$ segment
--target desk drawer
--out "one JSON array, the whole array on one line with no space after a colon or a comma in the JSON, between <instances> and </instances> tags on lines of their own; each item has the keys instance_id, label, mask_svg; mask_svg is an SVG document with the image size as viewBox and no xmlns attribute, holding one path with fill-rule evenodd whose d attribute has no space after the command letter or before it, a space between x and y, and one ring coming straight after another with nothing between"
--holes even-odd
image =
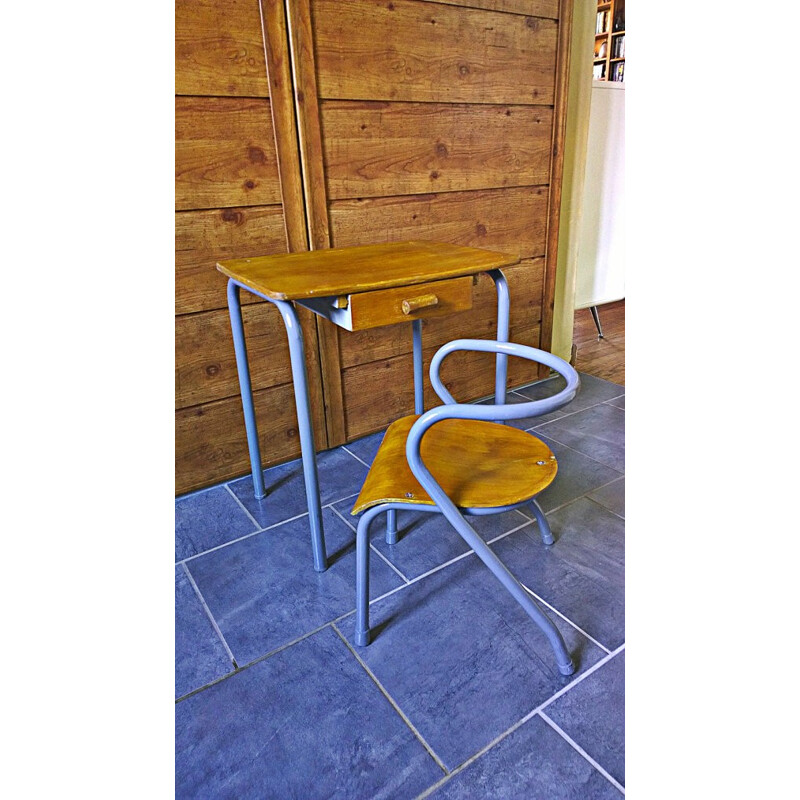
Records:
<instances>
[{"instance_id":1,"label":"desk drawer","mask_svg":"<svg viewBox=\"0 0 800 800\"><path fill-rule=\"evenodd\" d=\"M458 278L348 295L348 305L350 330L359 330L411 321L415 319L443 316L472 308L473 276Z\"/></svg>"}]
</instances>

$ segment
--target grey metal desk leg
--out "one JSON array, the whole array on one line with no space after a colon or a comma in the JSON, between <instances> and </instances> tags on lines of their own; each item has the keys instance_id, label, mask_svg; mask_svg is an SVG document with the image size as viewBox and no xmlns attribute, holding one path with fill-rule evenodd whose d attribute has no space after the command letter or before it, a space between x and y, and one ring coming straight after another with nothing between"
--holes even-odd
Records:
<instances>
[{"instance_id":1,"label":"grey metal desk leg","mask_svg":"<svg viewBox=\"0 0 800 800\"><path fill-rule=\"evenodd\" d=\"M255 497L261 500L266 494L262 469L259 443L244 333L239 293L241 288L232 280L228 280L227 294L236 361L250 458Z\"/></svg>"},{"instance_id":2,"label":"grey metal desk leg","mask_svg":"<svg viewBox=\"0 0 800 800\"><path fill-rule=\"evenodd\" d=\"M423 365L422 342L422 319L417 319L412 322L413 344L413 359L414 375L415 397L415 413L419 415L424 414L424 378Z\"/></svg>"},{"instance_id":3,"label":"grey metal desk leg","mask_svg":"<svg viewBox=\"0 0 800 800\"><path fill-rule=\"evenodd\" d=\"M422 319L414 319L412 323L413 351L413 368L415 395L415 414L420 415L424 413L424 377L422 343ZM386 518L387 524L385 540L387 544L395 544L397 540L397 509L388 509Z\"/></svg>"},{"instance_id":4,"label":"grey metal desk leg","mask_svg":"<svg viewBox=\"0 0 800 800\"><path fill-rule=\"evenodd\" d=\"M488 272L494 281L498 298L498 308L497 341L508 342L509 338L510 297L507 282L501 270L497 269ZM507 356L499 353L496 357L495 404L505 404L506 396L507 372Z\"/></svg>"},{"instance_id":5,"label":"grey metal desk leg","mask_svg":"<svg viewBox=\"0 0 800 800\"><path fill-rule=\"evenodd\" d=\"M294 307L290 302L271 300L280 310L286 328L289 344L303 468L311 534L314 568L318 573L327 570L327 560L324 536L313 430L306 370L302 329Z\"/></svg>"}]
</instances>

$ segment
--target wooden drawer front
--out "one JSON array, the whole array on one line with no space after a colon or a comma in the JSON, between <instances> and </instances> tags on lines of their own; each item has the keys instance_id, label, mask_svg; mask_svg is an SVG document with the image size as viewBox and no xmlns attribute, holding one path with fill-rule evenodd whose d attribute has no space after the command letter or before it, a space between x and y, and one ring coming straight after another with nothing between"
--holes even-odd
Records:
<instances>
[{"instance_id":1,"label":"wooden drawer front","mask_svg":"<svg viewBox=\"0 0 800 800\"><path fill-rule=\"evenodd\" d=\"M350 295L348 299L351 330L360 330L411 321L415 319L443 316L472 308L473 277L465 277Z\"/></svg>"}]
</instances>

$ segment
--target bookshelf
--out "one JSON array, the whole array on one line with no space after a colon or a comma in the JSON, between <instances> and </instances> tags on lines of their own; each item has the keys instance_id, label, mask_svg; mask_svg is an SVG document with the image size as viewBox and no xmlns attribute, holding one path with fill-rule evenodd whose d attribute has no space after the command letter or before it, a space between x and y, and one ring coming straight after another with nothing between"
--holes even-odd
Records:
<instances>
[{"instance_id":1,"label":"bookshelf","mask_svg":"<svg viewBox=\"0 0 800 800\"><path fill-rule=\"evenodd\" d=\"M625 50L625 0L600 0L597 4L596 31L594 43L593 80L624 82Z\"/></svg>"}]
</instances>

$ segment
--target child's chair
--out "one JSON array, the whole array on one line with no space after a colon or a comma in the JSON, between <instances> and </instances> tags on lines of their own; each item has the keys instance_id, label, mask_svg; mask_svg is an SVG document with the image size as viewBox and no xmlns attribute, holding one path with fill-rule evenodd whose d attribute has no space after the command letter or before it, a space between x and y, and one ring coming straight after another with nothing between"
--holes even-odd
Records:
<instances>
[{"instance_id":1,"label":"child's chair","mask_svg":"<svg viewBox=\"0 0 800 800\"><path fill-rule=\"evenodd\" d=\"M357 532L356 644L362 646L369 644L369 526L373 518L385 511L391 519L387 528L387 542L395 542L394 513L402 509L442 513L549 639L561 674L570 675L576 669L557 628L467 521L464 516L495 514L528 504L534 514L546 546L554 542L545 514L534 498L554 480L558 463L546 444L531 434L498 422L543 415L564 406L574 398L579 385L578 373L566 362L557 356L529 346L485 340L462 339L449 342L437 351L430 366L431 383L444 404L422 414L403 417L389 426L351 514L365 512L359 521ZM443 385L438 373L444 357L457 350L480 351L525 358L548 366L566 379L566 387L551 397L517 404L491 405L458 404Z\"/></svg>"}]
</instances>

